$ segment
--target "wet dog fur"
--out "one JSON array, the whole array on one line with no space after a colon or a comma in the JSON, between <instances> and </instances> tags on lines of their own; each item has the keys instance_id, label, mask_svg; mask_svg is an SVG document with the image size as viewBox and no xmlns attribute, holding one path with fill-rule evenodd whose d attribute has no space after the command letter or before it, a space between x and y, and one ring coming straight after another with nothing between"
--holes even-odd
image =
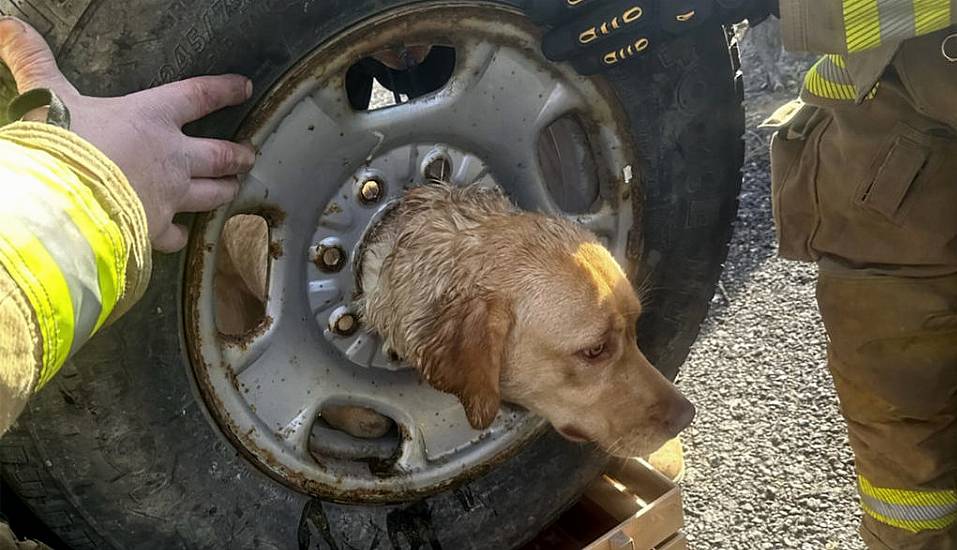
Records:
<instances>
[{"instance_id":1,"label":"wet dog fur","mask_svg":"<svg viewBox=\"0 0 957 550\"><path fill-rule=\"evenodd\" d=\"M518 404L543 417L568 439L595 442L610 453L626 456L647 455L689 424L695 409L647 360L638 347L635 326L643 305L619 264L593 234L569 220L517 210L502 193L493 189L435 184L411 189L368 239L361 264L362 297L359 310L366 328L375 331L433 387L457 395L473 428L484 429L493 422L502 401Z\"/></svg>"}]
</instances>

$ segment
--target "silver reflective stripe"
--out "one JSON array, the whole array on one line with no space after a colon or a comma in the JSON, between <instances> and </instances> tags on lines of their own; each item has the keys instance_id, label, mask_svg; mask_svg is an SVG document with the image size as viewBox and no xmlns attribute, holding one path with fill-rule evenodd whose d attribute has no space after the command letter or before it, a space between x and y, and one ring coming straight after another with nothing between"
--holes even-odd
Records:
<instances>
[{"instance_id":1,"label":"silver reflective stripe","mask_svg":"<svg viewBox=\"0 0 957 550\"><path fill-rule=\"evenodd\" d=\"M807 93L822 98L845 101L854 100L856 93L849 72L843 67L844 63L843 59L833 54L822 57L808 72L805 76L804 87L802 94Z\"/></svg>"},{"instance_id":2,"label":"silver reflective stripe","mask_svg":"<svg viewBox=\"0 0 957 550\"><path fill-rule=\"evenodd\" d=\"M942 519L957 512L957 504L932 504L910 505L889 503L876 499L862 492L860 496L864 504L876 513L888 518L907 521L922 521Z\"/></svg>"},{"instance_id":3,"label":"silver reflective stripe","mask_svg":"<svg viewBox=\"0 0 957 550\"><path fill-rule=\"evenodd\" d=\"M880 31L881 43L885 44L903 41L916 35L916 27L913 2L908 0L876 0L880 22Z\"/></svg>"},{"instance_id":4,"label":"silver reflective stripe","mask_svg":"<svg viewBox=\"0 0 957 550\"><path fill-rule=\"evenodd\" d=\"M853 82L850 73L844 68L838 65L831 56L825 56L816 68L820 75L835 84L852 86Z\"/></svg>"},{"instance_id":5,"label":"silver reflective stripe","mask_svg":"<svg viewBox=\"0 0 957 550\"><path fill-rule=\"evenodd\" d=\"M70 353L71 355L91 337L101 311L101 304L98 275L95 254L84 236L63 210L66 200L50 189L31 181L7 181L2 183L10 188L3 193L14 200L0 204L0 215L8 219L16 219L43 244L49 254L59 267L69 289L73 308L75 328Z\"/></svg>"}]
</instances>

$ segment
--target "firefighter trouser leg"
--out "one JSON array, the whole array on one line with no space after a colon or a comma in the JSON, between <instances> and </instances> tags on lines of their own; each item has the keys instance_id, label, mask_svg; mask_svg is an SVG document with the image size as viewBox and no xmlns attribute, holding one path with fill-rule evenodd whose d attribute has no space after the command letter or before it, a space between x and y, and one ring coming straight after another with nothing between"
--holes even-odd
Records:
<instances>
[{"instance_id":1,"label":"firefighter trouser leg","mask_svg":"<svg viewBox=\"0 0 957 550\"><path fill-rule=\"evenodd\" d=\"M818 299L829 337L828 362L839 395L856 461L860 498L864 513L863 537L871 548L946 550L957 549L957 401L957 275L929 278L902 278L822 269L818 285Z\"/></svg>"},{"instance_id":2,"label":"firefighter trouser leg","mask_svg":"<svg viewBox=\"0 0 957 550\"><path fill-rule=\"evenodd\" d=\"M871 549L957 549L957 240L957 68L940 55L940 35L905 44L873 95L863 102L819 100L806 93L809 104L776 133L772 145L772 187L775 218L781 256L820 263L818 299L829 338L828 361L847 422L859 476L858 483L864 516L862 534Z\"/></svg>"}]
</instances>

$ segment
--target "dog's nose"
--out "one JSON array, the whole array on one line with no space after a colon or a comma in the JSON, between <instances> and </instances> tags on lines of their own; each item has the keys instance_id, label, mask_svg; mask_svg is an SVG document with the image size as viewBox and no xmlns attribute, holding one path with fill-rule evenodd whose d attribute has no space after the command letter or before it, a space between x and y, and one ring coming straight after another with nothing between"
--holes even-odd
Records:
<instances>
[{"instance_id":1,"label":"dog's nose","mask_svg":"<svg viewBox=\"0 0 957 550\"><path fill-rule=\"evenodd\" d=\"M668 422L670 430L676 435L686 428L690 425L696 413L695 406L687 399L683 395L678 395L672 402L668 416L669 422Z\"/></svg>"}]
</instances>

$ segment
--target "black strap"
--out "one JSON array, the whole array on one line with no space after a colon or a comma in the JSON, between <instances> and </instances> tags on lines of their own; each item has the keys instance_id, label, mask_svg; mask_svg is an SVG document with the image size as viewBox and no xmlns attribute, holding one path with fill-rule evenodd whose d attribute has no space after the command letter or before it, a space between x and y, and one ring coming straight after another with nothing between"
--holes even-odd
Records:
<instances>
[{"instance_id":1,"label":"black strap","mask_svg":"<svg viewBox=\"0 0 957 550\"><path fill-rule=\"evenodd\" d=\"M71 119L69 110L60 98L51 90L44 88L37 88L19 95L12 100L7 107L7 119L11 121L19 121L28 113L36 109L48 107L47 123L67 130L70 130Z\"/></svg>"}]
</instances>

